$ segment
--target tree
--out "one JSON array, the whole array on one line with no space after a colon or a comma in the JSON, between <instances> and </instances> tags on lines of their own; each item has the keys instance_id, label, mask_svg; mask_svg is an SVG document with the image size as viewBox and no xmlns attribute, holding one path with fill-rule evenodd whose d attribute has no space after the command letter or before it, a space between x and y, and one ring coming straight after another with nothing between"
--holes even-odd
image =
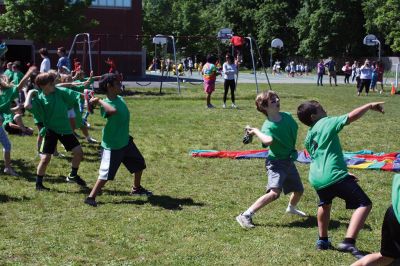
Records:
<instances>
[{"instance_id":1,"label":"tree","mask_svg":"<svg viewBox=\"0 0 400 266\"><path fill-rule=\"evenodd\" d=\"M324 57L332 55L337 56L344 56L355 55L361 51L362 41L365 31L363 27L364 23L364 19L361 6L361 0L304 0L295 21L295 27L298 29L299 45L298 53L306 57L313 58Z\"/></svg>"},{"instance_id":2,"label":"tree","mask_svg":"<svg viewBox=\"0 0 400 266\"><path fill-rule=\"evenodd\" d=\"M371 0L363 2L363 9L366 19L366 23L365 25L368 32L373 33L379 38L381 34L386 43L390 45L391 49L395 52L400 52L400 25L399 21L400 7L400 2L397 0Z\"/></svg>"},{"instance_id":3,"label":"tree","mask_svg":"<svg viewBox=\"0 0 400 266\"><path fill-rule=\"evenodd\" d=\"M34 40L40 43L50 43L57 40L61 40L71 35L79 32L97 24L94 20L87 22L83 13L91 4L91 0L4 0L6 12L0 16L0 30L4 33L12 36L14 35L23 36L24 38Z\"/></svg>"}]
</instances>

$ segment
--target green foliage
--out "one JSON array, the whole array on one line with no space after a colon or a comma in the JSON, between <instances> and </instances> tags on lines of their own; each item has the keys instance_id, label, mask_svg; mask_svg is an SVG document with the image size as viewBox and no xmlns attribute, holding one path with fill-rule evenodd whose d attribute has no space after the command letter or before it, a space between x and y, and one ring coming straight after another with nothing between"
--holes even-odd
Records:
<instances>
[{"instance_id":1,"label":"green foliage","mask_svg":"<svg viewBox=\"0 0 400 266\"><path fill-rule=\"evenodd\" d=\"M133 197L128 194L132 183L132 177L122 165L113 182L108 182L97 200L100 204L97 209L82 204L88 192L79 190L78 185L65 183L65 176L70 169L70 158L52 158L44 182L52 191L42 193L34 191L35 170L39 160L36 154L36 137L9 136L13 144L12 163L20 178L1 174L0 187L0 260L2 265L327 265L349 265L356 260L352 255L334 250L318 251L314 247L317 237L316 196L307 179L309 165L296 164L305 187L305 192L298 207L311 216L305 219L284 214L289 197L283 195L275 202L260 210L254 218L257 227L253 230L244 230L235 222L235 217L265 192L266 179L264 161L256 159L250 160L210 159L193 158L188 154L191 149L241 150L262 148L258 140L246 146L242 144L243 128L247 124L260 127L266 118L254 108L255 84L240 84L236 92L239 109L221 109L223 86L219 82L211 100L218 108L209 111L205 107L205 97L201 86L186 85L179 97L174 89L165 89L165 94L157 96L158 88L127 89L136 92L132 97L124 97L131 112L130 131L147 164L142 180L143 186L154 191L153 198ZM348 151L368 149L378 152L390 152L399 150L398 139L400 110L398 106L399 96L380 95L372 93L367 97L356 97L354 86L322 87L304 84L272 84L272 88L280 95L282 111L295 113L298 105L304 100L313 99L319 100L330 115L341 115L369 101L385 101L385 115L370 111L359 120L344 128L340 135L343 148ZM352 170L361 185L373 202L373 208L357 240L357 245L361 250L369 252L379 251L381 226L385 210L390 204L392 172L367 170ZM339 198L333 201L329 234L335 246L343 239L352 213ZM97 147L81 140L85 156L78 173L92 186L96 180L100 164ZM97 110L89 118L91 135L99 140L104 121ZM308 128L300 123L297 149L303 149L303 141ZM32 116L26 114L23 121L33 127ZM60 145L59 152L67 154Z\"/></svg>"},{"instance_id":2,"label":"green foliage","mask_svg":"<svg viewBox=\"0 0 400 266\"><path fill-rule=\"evenodd\" d=\"M305 0L294 24L298 31L299 45L298 53L309 58L313 58L326 57L332 55L348 56L349 55L356 55L362 45L361 41L364 35L363 26L364 22L363 15L361 11L361 0L339 0L335 1L323 0Z\"/></svg>"},{"instance_id":3,"label":"green foliage","mask_svg":"<svg viewBox=\"0 0 400 266\"><path fill-rule=\"evenodd\" d=\"M92 26L96 25L96 21L87 22L83 12L91 5L91 0L82 0L78 1L72 0L19 0L17 1L9 0L4 1L6 12L0 16L0 30L10 36L21 35L27 39L38 41L40 43L50 43L57 40L61 40L73 34L84 31Z\"/></svg>"},{"instance_id":4,"label":"green foliage","mask_svg":"<svg viewBox=\"0 0 400 266\"><path fill-rule=\"evenodd\" d=\"M232 28L235 34L243 36L253 36L264 53L264 58L269 55L270 43L273 38L281 38L284 43L284 49L280 51L272 51L282 57L299 55L309 58L315 58L331 56L350 57L363 57L368 49L362 44L362 40L367 30L390 44L393 51L400 51L400 28L397 17L400 11L400 2L395 0L370 0L366 1L358 0L302 0L288 1L264 0L222 0L218 1L152 0L143 0L143 21L145 34L153 35L159 33L178 36L195 35L204 37L191 39L179 38L179 47L184 47L183 55L215 53L219 44L213 37L222 28ZM152 45L149 41L145 44L149 49Z\"/></svg>"},{"instance_id":5,"label":"green foliage","mask_svg":"<svg viewBox=\"0 0 400 266\"><path fill-rule=\"evenodd\" d=\"M363 9L366 16L366 28L370 33L374 33L378 38L383 37L386 44L390 45L391 49L396 52L400 52L400 25L399 21L400 7L400 2L396 0L372 0L363 2Z\"/></svg>"}]
</instances>

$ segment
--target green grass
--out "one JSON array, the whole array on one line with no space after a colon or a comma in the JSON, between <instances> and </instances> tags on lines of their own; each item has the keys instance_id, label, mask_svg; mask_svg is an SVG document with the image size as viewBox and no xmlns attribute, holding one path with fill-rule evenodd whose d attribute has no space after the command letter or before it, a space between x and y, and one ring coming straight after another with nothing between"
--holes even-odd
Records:
<instances>
[{"instance_id":1,"label":"green grass","mask_svg":"<svg viewBox=\"0 0 400 266\"><path fill-rule=\"evenodd\" d=\"M316 217L316 194L307 181L308 165L297 164L306 190L299 207L311 215L307 220L283 214L289 197L284 196L259 212L254 218L257 228L246 232L235 222L235 217L264 193L266 178L263 160L200 159L189 157L189 150L196 149L238 150L262 148L257 140L246 146L241 143L244 125L261 126L265 118L254 108L255 85L241 85L237 92L238 110L220 108L223 88L219 85L213 99L216 109L206 111L204 95L200 86L185 87L179 97L174 89L164 89L166 94L156 95L157 89L132 88L136 93L131 97L125 97L131 112L131 132L149 167L144 172L142 185L154 191L155 196L148 199L128 196L132 180L127 170L121 166L115 181L107 183L103 195L98 197L99 208L92 208L83 204L86 193L73 184L68 184L63 180L70 167L69 159L53 158L48 168L45 183L52 191L39 193L34 190L34 177L38 159L35 150L35 137L10 137L13 144L12 158L14 167L21 177L1 176L0 187L0 261L2 265L165 265L348 265L355 260L351 255L335 251L317 252L314 247L317 236ZM349 151L368 149L378 152L392 152L398 150L399 115L399 96L375 95L356 97L354 87L346 86L319 88L313 85L272 85L280 96L282 111L296 112L297 105L306 99L315 99L321 102L330 115L339 115L369 101L385 101L385 115L370 112L353 124L344 128L340 135L343 149ZM366 251L378 251L380 244L380 229L384 213L390 202L391 172L363 170L354 170L362 186L374 203L372 212L358 239L359 249ZM342 200L336 200L333 205L330 235L335 246L344 236L351 213L345 209ZM81 176L92 186L96 180L99 166L98 147L82 142L86 156L79 170ZM91 134L99 140L104 121L97 113L90 117ZM307 128L300 123L297 149L303 149L302 145ZM24 120L32 126L32 119L28 114Z\"/></svg>"}]
</instances>

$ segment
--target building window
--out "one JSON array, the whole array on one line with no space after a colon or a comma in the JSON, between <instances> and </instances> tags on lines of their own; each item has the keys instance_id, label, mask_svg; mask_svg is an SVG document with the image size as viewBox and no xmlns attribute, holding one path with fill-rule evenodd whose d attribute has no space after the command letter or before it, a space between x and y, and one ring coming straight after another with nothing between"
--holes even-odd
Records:
<instances>
[{"instance_id":1,"label":"building window","mask_svg":"<svg viewBox=\"0 0 400 266\"><path fill-rule=\"evenodd\" d=\"M131 8L132 6L131 0L92 0L92 7L102 7L119 8Z\"/></svg>"}]
</instances>

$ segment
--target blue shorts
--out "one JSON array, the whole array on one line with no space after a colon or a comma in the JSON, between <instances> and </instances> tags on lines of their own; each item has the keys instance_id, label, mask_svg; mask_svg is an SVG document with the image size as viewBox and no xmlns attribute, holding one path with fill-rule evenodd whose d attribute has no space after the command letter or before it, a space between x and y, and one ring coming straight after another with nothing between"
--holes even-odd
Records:
<instances>
[{"instance_id":1,"label":"blue shorts","mask_svg":"<svg viewBox=\"0 0 400 266\"><path fill-rule=\"evenodd\" d=\"M318 206L327 205L331 204L333 199L336 197L343 199L346 203L346 209L356 209L360 207L365 207L371 205L372 203L371 201L355 180L354 176L348 175L347 177L329 186L322 189L316 191L319 197L319 202Z\"/></svg>"}]
</instances>

